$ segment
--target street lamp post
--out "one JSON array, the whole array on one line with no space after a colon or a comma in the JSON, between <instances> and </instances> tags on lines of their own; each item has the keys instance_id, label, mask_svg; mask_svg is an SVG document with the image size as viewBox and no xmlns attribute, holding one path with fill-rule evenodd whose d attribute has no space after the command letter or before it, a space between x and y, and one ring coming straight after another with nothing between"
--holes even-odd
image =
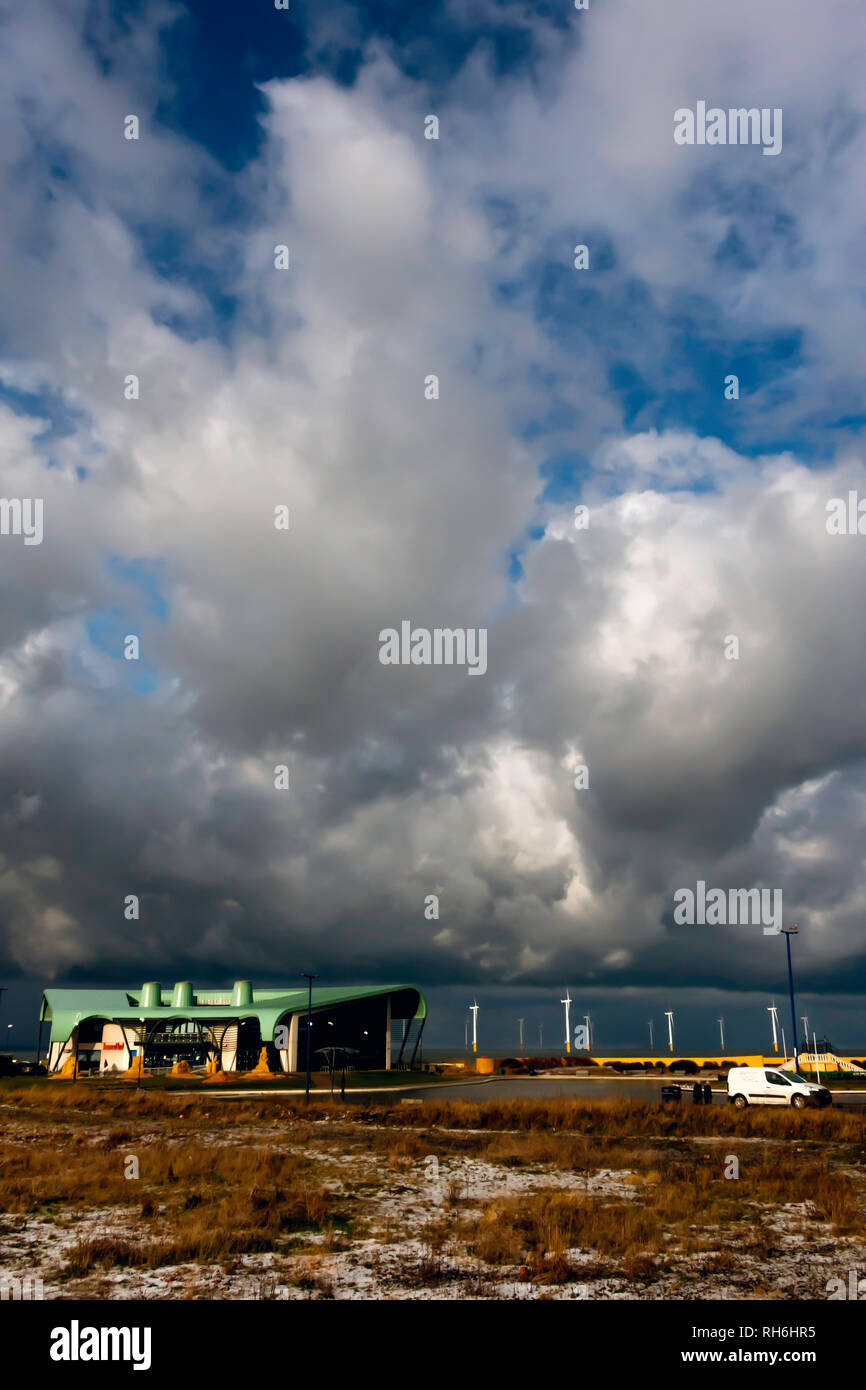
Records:
<instances>
[{"instance_id":1,"label":"street lamp post","mask_svg":"<svg viewBox=\"0 0 866 1390\"><path fill-rule=\"evenodd\" d=\"M799 927L795 924L790 928L782 928L786 938L787 961L793 1038L795 1070L795 1074L799 1072L799 1063L796 1022L794 990L790 941L791 935L797 933Z\"/></svg>"},{"instance_id":2,"label":"street lamp post","mask_svg":"<svg viewBox=\"0 0 866 1390\"><path fill-rule=\"evenodd\" d=\"M305 1100L309 1102L311 1085L311 1017L312 995L312 981L319 976L302 971L302 977L308 979L308 1000L307 1023L306 1056L306 1067Z\"/></svg>"}]
</instances>

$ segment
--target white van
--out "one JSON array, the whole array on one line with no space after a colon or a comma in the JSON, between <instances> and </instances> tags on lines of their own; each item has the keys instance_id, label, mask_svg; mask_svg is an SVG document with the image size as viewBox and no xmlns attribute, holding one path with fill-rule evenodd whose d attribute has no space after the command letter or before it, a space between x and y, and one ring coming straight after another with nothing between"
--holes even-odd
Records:
<instances>
[{"instance_id":1,"label":"white van","mask_svg":"<svg viewBox=\"0 0 866 1390\"><path fill-rule=\"evenodd\" d=\"M809 1081L800 1074L764 1067L733 1067L728 1071L727 1086L729 1099L739 1110L750 1104L788 1105L800 1108L807 1106L825 1106L831 1104L833 1098L827 1088Z\"/></svg>"}]
</instances>

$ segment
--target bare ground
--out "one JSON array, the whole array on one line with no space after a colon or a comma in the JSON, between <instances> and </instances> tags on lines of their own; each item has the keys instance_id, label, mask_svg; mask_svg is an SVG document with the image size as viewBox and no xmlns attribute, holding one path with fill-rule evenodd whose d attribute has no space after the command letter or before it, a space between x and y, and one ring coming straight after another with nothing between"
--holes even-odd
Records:
<instances>
[{"instance_id":1,"label":"bare ground","mask_svg":"<svg viewBox=\"0 0 866 1390\"><path fill-rule=\"evenodd\" d=\"M513 1102L495 1107L447 1102L355 1108L317 1102L310 1110L269 1099L234 1104L128 1093L100 1094L53 1084L3 1096L0 1106L0 1279L41 1278L47 1299L617 1299L827 1298L827 1280L866 1270L866 1117L850 1113L752 1114L686 1110L677 1115L634 1101Z\"/></svg>"}]
</instances>

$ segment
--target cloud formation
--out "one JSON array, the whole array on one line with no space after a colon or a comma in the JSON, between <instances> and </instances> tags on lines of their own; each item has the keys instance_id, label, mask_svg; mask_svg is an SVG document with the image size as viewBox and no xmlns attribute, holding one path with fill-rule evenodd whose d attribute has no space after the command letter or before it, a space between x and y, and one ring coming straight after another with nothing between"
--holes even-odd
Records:
<instances>
[{"instance_id":1,"label":"cloud formation","mask_svg":"<svg viewBox=\"0 0 866 1390\"><path fill-rule=\"evenodd\" d=\"M505 22L532 35L528 59L501 70L482 39L449 69L406 60L412 43L369 33L351 86L321 62L302 77L264 82L260 153L236 173L159 117L172 92L160 57L173 41L174 12L154 5L131 30L72 0L59 14L11 13L0 28L4 297L0 320L0 440L4 496L44 498L45 543L0 537L0 926L7 970L29 976L244 973L283 976L313 961L328 974L441 981L758 986L771 967L745 929L673 928L673 891L701 879L723 887L781 887L813 978L832 991L859 971L866 744L862 538L827 535L826 500L866 486L860 451L862 189L856 178L866 138L855 58L864 45L855 5L835 3L805 52L806 3L730 4L721 15L675 0L660 14L626 0L574 15L564 33L520 7L453 6L453 33ZM677 148L672 112L699 98L785 108L785 151ZM489 667L481 680L455 668L382 666L378 635L406 618L419 627L487 627ZM724 400L726 373L741 374L741 400ZM140 114L141 140L122 139L127 113ZM572 268L575 243L590 246L590 271ZM440 115L440 141L423 139L428 112ZM141 660L122 659L127 634L140 637ZM274 247L290 247L290 270L274 269ZM140 919L124 918L126 895L140 896ZM439 920L424 917L426 895L440 897ZM276 766L289 767L289 790L274 788ZM291 509L288 531L273 526L279 505ZM323 53L339 38L312 25Z\"/></svg>"}]
</instances>

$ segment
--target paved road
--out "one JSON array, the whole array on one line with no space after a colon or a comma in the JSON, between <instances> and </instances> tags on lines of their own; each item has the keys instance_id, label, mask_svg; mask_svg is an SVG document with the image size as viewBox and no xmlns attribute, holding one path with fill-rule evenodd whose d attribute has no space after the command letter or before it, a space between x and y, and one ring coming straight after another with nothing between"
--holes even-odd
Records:
<instances>
[{"instance_id":1,"label":"paved road","mask_svg":"<svg viewBox=\"0 0 866 1390\"><path fill-rule=\"evenodd\" d=\"M407 1098L475 1101L481 1103L494 1100L616 1097L650 1101L659 1100L662 1082L655 1080L618 1079L609 1078L589 1079L583 1078L565 1079L542 1077L493 1077L477 1078L402 1091L400 1095ZM727 1100L726 1094L720 1091L713 1102ZM691 1102L691 1086L683 1096Z\"/></svg>"},{"instance_id":2,"label":"paved road","mask_svg":"<svg viewBox=\"0 0 866 1390\"><path fill-rule=\"evenodd\" d=\"M619 1097L659 1103L662 1084L672 1084L659 1079L613 1078L504 1077L469 1077L458 1081L362 1089L352 1088L350 1079L346 1091L346 1102L377 1104L403 1100L461 1100L482 1103L498 1100ZM303 1089L270 1088L264 1091L246 1087L242 1090L213 1088L212 1099L239 1099L257 1096L294 1097L303 1095ZM838 1106L866 1108L866 1090L833 1091L833 1103ZM727 1092L722 1082L711 1082L713 1104L728 1104ZM682 1084L682 1104L692 1105L692 1083L687 1081ZM175 1090L171 1094L201 1096L202 1092ZM314 1091L314 1098L325 1098L328 1092ZM339 1100L339 1086L333 1095Z\"/></svg>"},{"instance_id":3,"label":"paved road","mask_svg":"<svg viewBox=\"0 0 866 1390\"><path fill-rule=\"evenodd\" d=\"M655 1079L649 1080L601 1078L597 1079L578 1078L566 1079L539 1077L480 1078L399 1091L399 1096L412 1099L447 1100L464 1100L482 1103L493 1100L566 1098L578 1096L584 1098L618 1097L659 1102L662 1082ZM866 1092L834 1092L833 1104L866 1106ZM728 1104L727 1092L721 1083L711 1082L713 1104ZM690 1081L683 1084L683 1104L692 1104Z\"/></svg>"}]
</instances>

